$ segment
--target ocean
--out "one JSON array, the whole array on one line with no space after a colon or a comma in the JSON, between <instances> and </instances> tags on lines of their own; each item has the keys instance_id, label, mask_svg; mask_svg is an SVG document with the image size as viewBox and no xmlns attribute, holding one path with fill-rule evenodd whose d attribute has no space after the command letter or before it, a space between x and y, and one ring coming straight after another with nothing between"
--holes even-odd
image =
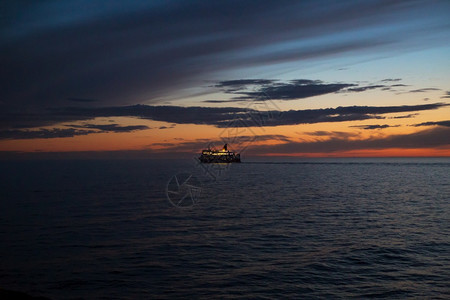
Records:
<instances>
[{"instance_id":1,"label":"ocean","mask_svg":"<svg viewBox=\"0 0 450 300\"><path fill-rule=\"evenodd\" d=\"M391 298L450 299L450 158L294 159L287 160L266 158L229 165L200 165L188 160L43 160L1 161L0 166L0 288L56 299L171 299L176 298L203 299L234 298L279 299L289 298L306 299Z\"/></svg>"}]
</instances>

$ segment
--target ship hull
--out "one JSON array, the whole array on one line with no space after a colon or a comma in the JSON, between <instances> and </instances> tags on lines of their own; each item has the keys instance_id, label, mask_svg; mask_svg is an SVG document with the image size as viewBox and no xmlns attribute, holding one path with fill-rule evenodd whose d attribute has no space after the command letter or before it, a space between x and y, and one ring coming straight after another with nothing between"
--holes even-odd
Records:
<instances>
[{"instance_id":1,"label":"ship hull","mask_svg":"<svg viewBox=\"0 0 450 300\"><path fill-rule=\"evenodd\" d=\"M239 163L241 162L240 157L230 156L207 156L203 155L199 157L199 161L202 163Z\"/></svg>"}]
</instances>

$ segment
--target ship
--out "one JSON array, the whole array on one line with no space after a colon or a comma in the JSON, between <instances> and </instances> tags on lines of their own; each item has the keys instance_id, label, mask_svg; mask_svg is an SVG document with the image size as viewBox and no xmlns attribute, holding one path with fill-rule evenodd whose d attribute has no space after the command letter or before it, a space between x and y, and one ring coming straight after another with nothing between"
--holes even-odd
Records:
<instances>
[{"instance_id":1,"label":"ship","mask_svg":"<svg viewBox=\"0 0 450 300\"><path fill-rule=\"evenodd\" d=\"M235 153L227 149L228 147L226 143L221 150L210 149L212 147L208 147L208 149L202 150L202 152L198 160L202 163L239 163L241 162L240 158L240 154Z\"/></svg>"}]
</instances>

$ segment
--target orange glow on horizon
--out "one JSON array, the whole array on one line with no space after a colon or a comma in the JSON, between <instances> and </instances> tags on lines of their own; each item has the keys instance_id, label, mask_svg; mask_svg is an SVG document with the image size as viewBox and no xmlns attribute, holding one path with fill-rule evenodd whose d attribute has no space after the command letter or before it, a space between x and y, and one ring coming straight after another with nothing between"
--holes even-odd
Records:
<instances>
[{"instance_id":1,"label":"orange glow on horizon","mask_svg":"<svg viewBox=\"0 0 450 300\"><path fill-rule=\"evenodd\" d=\"M177 124L127 117L118 117L113 120L102 118L85 121L58 124L62 130L71 124L105 124L117 123L121 126L142 125L148 126L149 129L126 132L101 132L85 135L77 135L73 137L55 138L22 139L18 140L6 139L0 141L0 151L23 152L31 153L36 152L71 152L147 150L158 154L183 152L188 153L198 153L211 142L216 146L222 146L222 141L227 139L231 150L238 151L246 146L251 146L248 150L249 156L321 157L426 157L450 156L450 146L437 148L400 149L400 148L354 150L330 152L270 153L269 147L266 154L251 154L251 147L268 146L289 142L304 143L322 142L332 139L342 140L342 142L372 139L383 139L391 136L412 134L432 128L431 126L415 127L407 124L417 124L431 120L446 120L450 107L424 112L412 119L403 118L393 119L398 114L392 114L385 119L361 121L334 122L266 127L220 128L210 125L184 124ZM392 127L381 129L365 130L360 127L369 124L388 124ZM50 130L55 127L41 127Z\"/></svg>"},{"instance_id":2,"label":"orange glow on horizon","mask_svg":"<svg viewBox=\"0 0 450 300\"><path fill-rule=\"evenodd\" d=\"M440 148L406 149L402 148L391 148L387 149L376 149L378 150L371 149L359 150L343 151L328 153L294 153L288 154L270 153L257 156L264 157L297 157L314 158L337 157L335 158L344 157L411 157L450 157L450 148L444 149Z\"/></svg>"}]
</instances>

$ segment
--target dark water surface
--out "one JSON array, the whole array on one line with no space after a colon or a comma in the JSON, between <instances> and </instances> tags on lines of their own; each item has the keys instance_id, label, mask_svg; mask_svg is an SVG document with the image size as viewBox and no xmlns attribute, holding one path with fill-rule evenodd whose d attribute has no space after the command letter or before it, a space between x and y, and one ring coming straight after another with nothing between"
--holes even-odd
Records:
<instances>
[{"instance_id":1,"label":"dark water surface","mask_svg":"<svg viewBox=\"0 0 450 300\"><path fill-rule=\"evenodd\" d=\"M235 298L301 298L306 299L353 298L450 298L450 158L434 159L330 159L269 163L260 162L235 164L224 170L216 181L211 180L202 169L188 161L94 160L0 162L0 288L22 291L55 299ZM202 192L194 206L181 209L173 207L166 198L165 190L168 179L180 172L186 172L201 182ZM219 175L218 170L210 169L211 175Z\"/></svg>"}]
</instances>

